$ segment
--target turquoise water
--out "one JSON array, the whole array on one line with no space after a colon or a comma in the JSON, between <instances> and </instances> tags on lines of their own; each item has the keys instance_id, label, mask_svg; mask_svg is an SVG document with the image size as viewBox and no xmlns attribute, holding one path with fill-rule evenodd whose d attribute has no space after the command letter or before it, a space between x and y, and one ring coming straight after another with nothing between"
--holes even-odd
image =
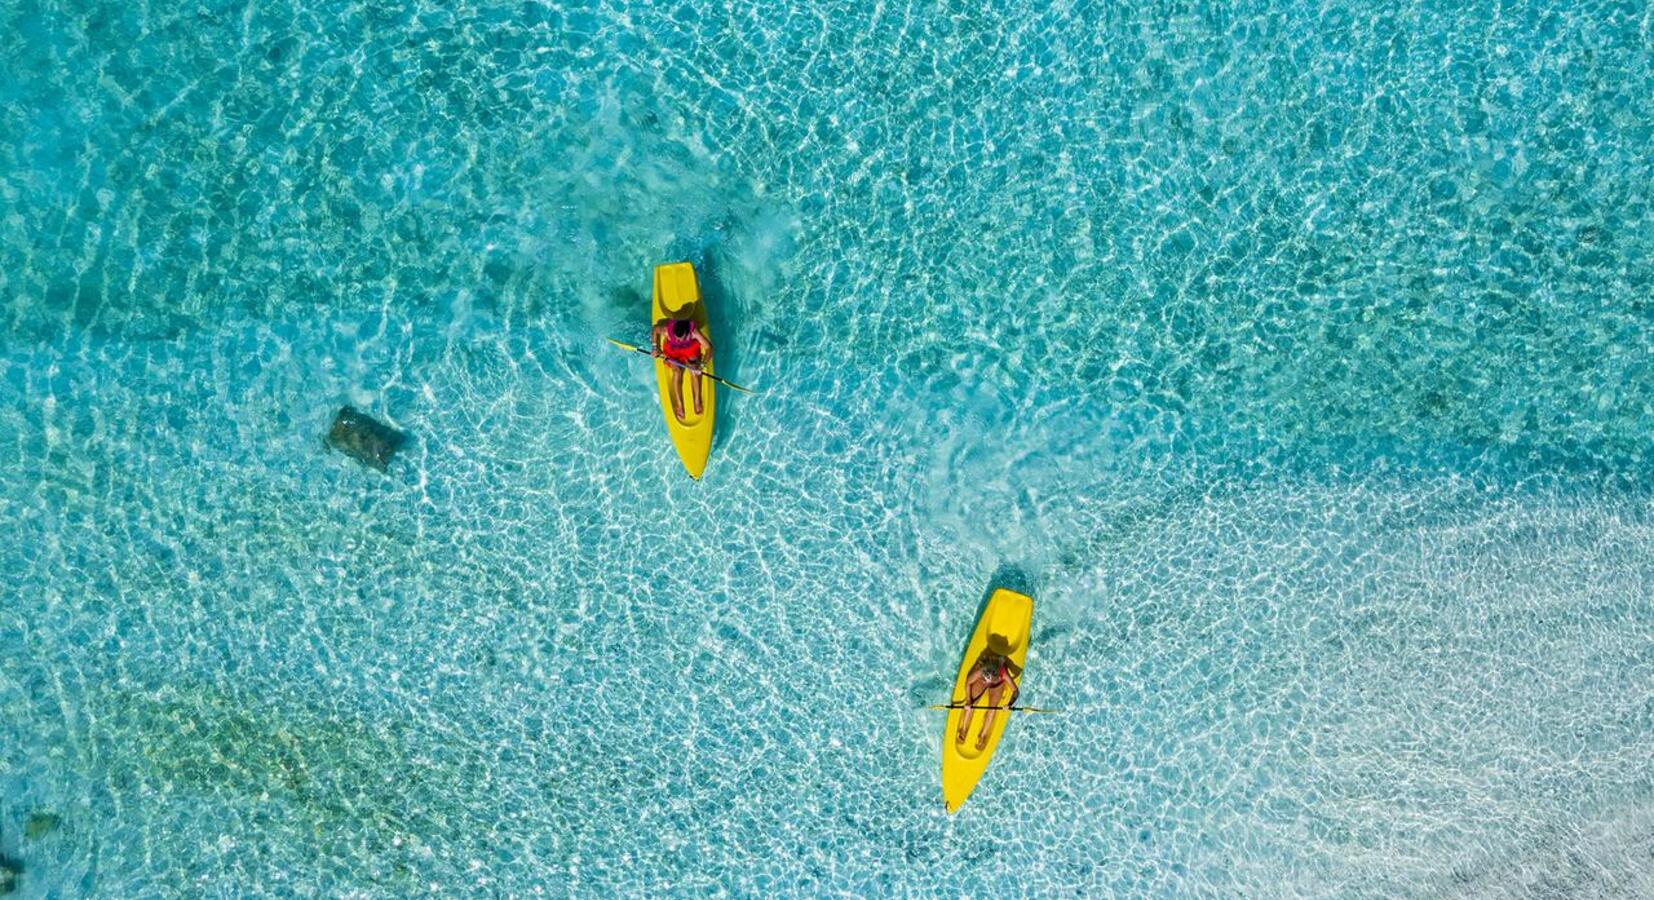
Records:
<instances>
[{"instance_id":1,"label":"turquoise water","mask_svg":"<svg viewBox=\"0 0 1654 900\"><path fill-rule=\"evenodd\" d=\"M1654 54L1648 7L1630 4L1363 7L1252 2L1225 11L1080 3L454 5L13 3L0 15L0 526L0 850L24 896L533 894L1423 896L1634 896L1654 892L1654 151ZM938 713L980 600L997 583L1038 597L1025 701L1067 712L1015 721L976 796L953 818L940 807ZM666 440L649 368L602 340L642 338L651 266L694 259L712 304L722 373L763 393L720 397L720 437L703 483L688 483ZM323 450L321 436L345 402L409 430L414 440L384 476Z\"/></svg>"}]
</instances>

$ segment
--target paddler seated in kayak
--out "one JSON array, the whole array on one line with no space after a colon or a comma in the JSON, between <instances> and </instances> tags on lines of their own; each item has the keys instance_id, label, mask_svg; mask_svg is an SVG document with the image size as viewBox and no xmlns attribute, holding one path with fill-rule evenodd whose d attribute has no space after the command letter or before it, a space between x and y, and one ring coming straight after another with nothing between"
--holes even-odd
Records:
<instances>
[{"instance_id":1,"label":"paddler seated in kayak","mask_svg":"<svg viewBox=\"0 0 1654 900\"><path fill-rule=\"evenodd\" d=\"M686 366L703 368L710 363L712 356L712 344L691 319L664 319L654 325L651 336L655 356L674 363L671 396L674 412L680 422L684 419L683 384ZM692 398L696 415L703 414L702 377L698 371L692 373Z\"/></svg>"},{"instance_id":2,"label":"paddler seated in kayak","mask_svg":"<svg viewBox=\"0 0 1654 900\"><path fill-rule=\"evenodd\" d=\"M963 705L963 713L956 737L959 742L965 742L978 700L986 693L988 702L982 706L984 716L976 745L977 750L984 749L998 711L1013 706L1020 691L1016 681L1017 670L1009 657L1010 644L1003 636L990 633L987 644L968 677L966 685L967 698ZM1008 686L1011 698L1005 703L1000 702Z\"/></svg>"}]
</instances>

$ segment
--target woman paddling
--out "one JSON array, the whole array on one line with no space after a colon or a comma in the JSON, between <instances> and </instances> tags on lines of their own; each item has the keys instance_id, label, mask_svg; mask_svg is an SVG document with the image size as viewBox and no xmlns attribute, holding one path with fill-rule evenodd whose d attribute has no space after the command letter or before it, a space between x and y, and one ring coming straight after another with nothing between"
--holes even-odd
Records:
<instances>
[{"instance_id":1,"label":"woman paddling","mask_svg":"<svg viewBox=\"0 0 1654 900\"><path fill-rule=\"evenodd\" d=\"M976 746L978 750L984 749L998 711L1013 706L1020 691L1015 679L1014 663L1009 658L1010 644L1002 635L990 634L987 644L967 680L965 701L956 740L961 743L965 741L977 702L986 693L988 698L987 704L981 707L985 713ZM1000 701L1008 685L1011 698L1002 706Z\"/></svg>"},{"instance_id":2,"label":"woman paddling","mask_svg":"<svg viewBox=\"0 0 1654 900\"><path fill-rule=\"evenodd\" d=\"M675 415L680 422L684 421L683 383L686 367L704 369L712 360L712 344L692 319L663 319L653 327L651 337L655 355L672 363L673 373L671 398ZM702 376L699 371L694 371L692 385L693 406L697 416L703 415Z\"/></svg>"}]
</instances>

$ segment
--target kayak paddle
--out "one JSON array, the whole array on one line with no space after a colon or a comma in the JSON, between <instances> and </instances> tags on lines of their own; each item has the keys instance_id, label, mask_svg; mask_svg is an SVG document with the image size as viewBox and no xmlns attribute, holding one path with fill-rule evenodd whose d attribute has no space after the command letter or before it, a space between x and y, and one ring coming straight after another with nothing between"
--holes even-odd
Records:
<instances>
[{"instance_id":1,"label":"kayak paddle","mask_svg":"<svg viewBox=\"0 0 1654 900\"><path fill-rule=\"evenodd\" d=\"M1022 706L1012 706L1004 707L979 705L973 708L979 711L985 711L990 710L1035 713L1060 713L1064 710ZM933 710L950 710L966 708L966 704L932 705L925 708Z\"/></svg>"},{"instance_id":2,"label":"kayak paddle","mask_svg":"<svg viewBox=\"0 0 1654 900\"><path fill-rule=\"evenodd\" d=\"M756 392L750 389L734 383L714 374L703 371L696 367L672 360L657 356L648 349L625 343L612 338L608 338L609 342L622 349L639 353L660 359L668 364L705 377L738 391L751 394Z\"/></svg>"}]
</instances>

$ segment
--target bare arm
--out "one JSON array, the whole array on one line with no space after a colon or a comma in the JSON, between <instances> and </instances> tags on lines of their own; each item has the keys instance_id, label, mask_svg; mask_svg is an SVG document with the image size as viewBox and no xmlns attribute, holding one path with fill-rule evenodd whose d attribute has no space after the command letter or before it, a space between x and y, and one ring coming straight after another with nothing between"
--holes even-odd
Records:
<instances>
[{"instance_id":1,"label":"bare arm","mask_svg":"<svg viewBox=\"0 0 1654 900\"><path fill-rule=\"evenodd\" d=\"M662 351L662 343L664 339L666 325L664 321L654 325L651 331L651 345L652 353L658 356Z\"/></svg>"},{"instance_id":2,"label":"bare arm","mask_svg":"<svg viewBox=\"0 0 1654 900\"><path fill-rule=\"evenodd\" d=\"M700 347L701 359L701 363L703 366L711 361L713 352L712 344L706 336L697 328L695 334Z\"/></svg>"}]
</instances>

